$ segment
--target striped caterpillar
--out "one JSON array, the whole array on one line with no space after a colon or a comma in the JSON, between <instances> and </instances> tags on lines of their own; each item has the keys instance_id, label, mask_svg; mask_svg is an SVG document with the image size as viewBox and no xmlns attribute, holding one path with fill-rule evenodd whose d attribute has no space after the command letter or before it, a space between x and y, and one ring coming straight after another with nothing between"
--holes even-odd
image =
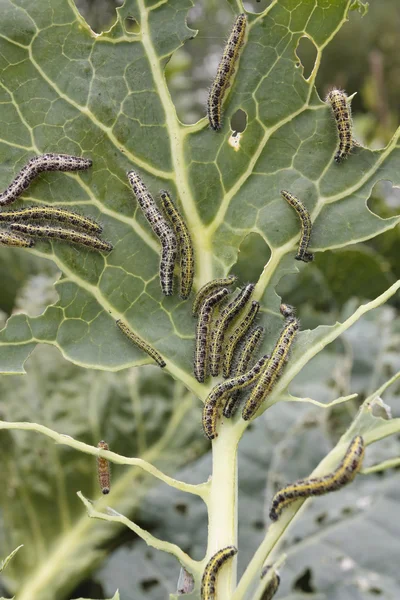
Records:
<instances>
[{"instance_id":1,"label":"striped caterpillar","mask_svg":"<svg viewBox=\"0 0 400 600\"><path fill-rule=\"evenodd\" d=\"M2 230L0 233L0 244L6 246L20 247L29 248L34 246L35 244L34 240L19 235L9 231Z\"/></svg>"},{"instance_id":2,"label":"striped caterpillar","mask_svg":"<svg viewBox=\"0 0 400 600\"><path fill-rule=\"evenodd\" d=\"M266 586L260 599L261 600L271 600L276 593L279 587L280 583L280 577L275 568L271 566L266 566L262 571L261 578L266 580L265 582Z\"/></svg>"},{"instance_id":3,"label":"striped caterpillar","mask_svg":"<svg viewBox=\"0 0 400 600\"><path fill-rule=\"evenodd\" d=\"M312 229L312 224L309 212L305 207L304 204L288 191L282 190L281 195L295 210L300 219L301 225L301 236L297 255L295 257L296 260L300 260L304 262L310 262L314 260L314 254L307 252L307 249L310 241Z\"/></svg>"},{"instance_id":4,"label":"striped caterpillar","mask_svg":"<svg viewBox=\"0 0 400 600\"><path fill-rule=\"evenodd\" d=\"M202 422L205 435L211 440L216 438L218 434L216 430L218 412L224 396L230 392L242 389L254 383L259 377L261 372L269 357L268 355L264 355L258 360L252 368L243 374L226 380L216 386L212 389L205 402L203 408Z\"/></svg>"},{"instance_id":5,"label":"striped caterpillar","mask_svg":"<svg viewBox=\"0 0 400 600\"><path fill-rule=\"evenodd\" d=\"M344 91L337 89L333 89L327 94L326 102L330 103L336 122L339 141L339 147L333 159L338 163L342 162L350 153L354 145L357 145L353 138L352 129L351 108L346 94Z\"/></svg>"},{"instance_id":6,"label":"striped caterpillar","mask_svg":"<svg viewBox=\"0 0 400 600\"><path fill-rule=\"evenodd\" d=\"M293 316L289 316L286 320L285 325L279 337L268 361L263 369L261 374L257 382L245 404L242 413L243 420L250 420L260 407L262 403L272 390L282 374L289 352L299 330L299 321Z\"/></svg>"},{"instance_id":7,"label":"striped caterpillar","mask_svg":"<svg viewBox=\"0 0 400 600\"><path fill-rule=\"evenodd\" d=\"M97 234L102 232L103 227L93 220L83 215L57 207L45 206L33 206L26 208L4 212L0 212L0 222L33 220L46 220L63 222L90 232Z\"/></svg>"},{"instance_id":8,"label":"striped caterpillar","mask_svg":"<svg viewBox=\"0 0 400 600\"><path fill-rule=\"evenodd\" d=\"M208 562L204 570L201 583L201 600L215 600L215 592L216 582L220 569L226 562L228 560L237 554L237 548L234 546L228 546L215 553Z\"/></svg>"},{"instance_id":9,"label":"striped caterpillar","mask_svg":"<svg viewBox=\"0 0 400 600\"><path fill-rule=\"evenodd\" d=\"M312 496L318 496L341 489L344 486L353 481L356 475L361 468L365 450L363 436L357 435L352 440L342 460L336 470L329 474L323 477L312 477L308 479L302 479L281 489L273 498L270 513L269 515L272 521L277 521L284 508L300 498L306 499Z\"/></svg>"},{"instance_id":10,"label":"striped caterpillar","mask_svg":"<svg viewBox=\"0 0 400 600\"><path fill-rule=\"evenodd\" d=\"M180 258L181 275L180 292L181 299L187 299L190 294L192 288L194 275L194 254L192 240L187 226L181 215L176 208L168 192L164 190L160 191L161 204L165 213L171 224L177 240Z\"/></svg>"},{"instance_id":11,"label":"striped caterpillar","mask_svg":"<svg viewBox=\"0 0 400 600\"><path fill-rule=\"evenodd\" d=\"M173 279L174 267L177 254L177 241L174 233L158 208L148 189L138 174L132 170L127 173L128 179L144 215L155 234L159 239L162 247L159 273L160 277L161 288L164 295L169 296L173 294Z\"/></svg>"},{"instance_id":12,"label":"striped caterpillar","mask_svg":"<svg viewBox=\"0 0 400 600\"><path fill-rule=\"evenodd\" d=\"M215 279L207 283L198 291L193 302L192 313L195 317L199 312L202 305L206 298L214 291L223 287L232 285L238 278L234 275L229 275L228 277L224 278Z\"/></svg>"},{"instance_id":13,"label":"striped caterpillar","mask_svg":"<svg viewBox=\"0 0 400 600\"><path fill-rule=\"evenodd\" d=\"M197 380L202 383L207 375L208 359L208 351L210 332L209 332L213 308L228 295L228 291L225 287L210 294L201 305L196 332L196 340L194 362L194 373Z\"/></svg>"},{"instance_id":14,"label":"striped caterpillar","mask_svg":"<svg viewBox=\"0 0 400 600\"><path fill-rule=\"evenodd\" d=\"M247 19L245 14L240 14L235 20L221 59L218 68L216 76L211 86L208 98L207 107L207 112L210 125L212 129L216 131L221 128L221 116L223 99L226 92L230 85L230 80L235 71L235 64L239 56L240 49L243 44L246 30Z\"/></svg>"},{"instance_id":15,"label":"striped caterpillar","mask_svg":"<svg viewBox=\"0 0 400 600\"><path fill-rule=\"evenodd\" d=\"M114 248L111 244L89 234L60 227L34 225L16 222L18 223L10 223L10 229L35 237L39 237L62 240L70 243L83 245L93 249L105 252L109 252Z\"/></svg>"},{"instance_id":16,"label":"striped caterpillar","mask_svg":"<svg viewBox=\"0 0 400 600\"><path fill-rule=\"evenodd\" d=\"M20 171L12 182L0 196L0 205L8 205L15 201L39 174L46 171L71 171L86 170L92 166L92 161L89 159L61 154L54 154L48 153L32 158Z\"/></svg>"},{"instance_id":17,"label":"striped caterpillar","mask_svg":"<svg viewBox=\"0 0 400 600\"><path fill-rule=\"evenodd\" d=\"M234 300L229 303L222 311L216 323L211 337L210 352L210 372L212 376L219 376L220 368L221 357L225 333L228 327L235 317L243 308L248 301L254 289L254 284L249 284L241 290Z\"/></svg>"},{"instance_id":18,"label":"striped caterpillar","mask_svg":"<svg viewBox=\"0 0 400 600\"><path fill-rule=\"evenodd\" d=\"M247 337L240 352L239 358L234 370L233 376L239 376L244 374L247 370L251 359L262 338L264 331L264 327L256 327ZM240 395L240 391L234 391L225 404L223 410L223 416L226 418L231 418L234 414L238 405Z\"/></svg>"},{"instance_id":19,"label":"striped caterpillar","mask_svg":"<svg viewBox=\"0 0 400 600\"><path fill-rule=\"evenodd\" d=\"M146 353L162 368L166 366L166 364L162 357L155 349L136 334L128 327L128 325L121 320L117 320L116 323L120 330L124 333L127 338L142 350Z\"/></svg>"},{"instance_id":20,"label":"striped caterpillar","mask_svg":"<svg viewBox=\"0 0 400 600\"><path fill-rule=\"evenodd\" d=\"M108 460L98 455L97 460L97 470L99 483L102 494L108 494L110 491L110 469ZM100 441L97 447L104 450L108 451L109 449L108 444L104 441Z\"/></svg>"},{"instance_id":21,"label":"striped caterpillar","mask_svg":"<svg viewBox=\"0 0 400 600\"><path fill-rule=\"evenodd\" d=\"M253 301L249 310L245 316L234 328L234 332L229 337L225 347L222 362L222 371L225 378L229 377L231 373L234 355L238 344L245 334L246 334L258 313L260 305L257 301Z\"/></svg>"}]
</instances>

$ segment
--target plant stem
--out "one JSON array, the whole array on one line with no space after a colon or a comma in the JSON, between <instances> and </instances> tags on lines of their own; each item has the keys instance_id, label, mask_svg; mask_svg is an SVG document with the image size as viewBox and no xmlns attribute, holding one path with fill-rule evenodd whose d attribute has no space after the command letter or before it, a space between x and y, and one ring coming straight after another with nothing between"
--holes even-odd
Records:
<instances>
[{"instance_id":1,"label":"plant stem","mask_svg":"<svg viewBox=\"0 0 400 600\"><path fill-rule=\"evenodd\" d=\"M237 546L237 516L238 512L237 499L237 457L238 435L231 423L227 420L217 439L213 443L213 467L208 508L209 523L208 528L208 543L207 554L204 560L204 565L219 550L229 545ZM236 558L227 562L217 579L217 597L222 598L230 598L236 585Z\"/></svg>"}]
</instances>

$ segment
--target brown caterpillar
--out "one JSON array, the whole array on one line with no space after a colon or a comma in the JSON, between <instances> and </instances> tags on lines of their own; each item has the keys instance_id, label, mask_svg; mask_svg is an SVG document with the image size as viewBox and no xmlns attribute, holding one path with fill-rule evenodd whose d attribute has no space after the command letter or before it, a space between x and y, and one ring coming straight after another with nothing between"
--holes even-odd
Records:
<instances>
[{"instance_id":1,"label":"brown caterpillar","mask_svg":"<svg viewBox=\"0 0 400 600\"><path fill-rule=\"evenodd\" d=\"M226 92L230 85L230 80L235 71L235 64L239 56L240 49L243 44L246 30L247 19L245 14L240 14L235 20L221 59L218 68L216 76L211 86L208 98L207 107L207 112L210 125L212 129L216 131L221 128L221 116L223 99Z\"/></svg>"},{"instance_id":2,"label":"brown caterpillar","mask_svg":"<svg viewBox=\"0 0 400 600\"><path fill-rule=\"evenodd\" d=\"M256 327L247 337L240 352L239 358L234 370L233 376L239 376L244 374L247 370L251 359L262 338L264 331L264 327ZM240 396L240 391L234 391L225 403L223 410L223 416L226 418L231 418L234 414L237 408Z\"/></svg>"},{"instance_id":3,"label":"brown caterpillar","mask_svg":"<svg viewBox=\"0 0 400 600\"><path fill-rule=\"evenodd\" d=\"M237 554L237 548L234 546L228 546L215 553L208 562L203 573L201 584L201 600L215 600L215 586L218 575L221 568L226 562L230 558Z\"/></svg>"},{"instance_id":4,"label":"brown caterpillar","mask_svg":"<svg viewBox=\"0 0 400 600\"><path fill-rule=\"evenodd\" d=\"M102 232L103 227L90 218L80 214L57 207L47 206L33 206L26 208L4 212L0 212L0 222L33 220L46 220L63 222L75 227L97 234Z\"/></svg>"},{"instance_id":5,"label":"brown caterpillar","mask_svg":"<svg viewBox=\"0 0 400 600\"><path fill-rule=\"evenodd\" d=\"M159 273L160 277L161 288L164 295L169 296L173 294L173 277L175 262L177 254L177 241L174 233L158 208L148 189L138 174L132 170L127 173L128 179L135 194L144 215L155 234L159 239L162 247Z\"/></svg>"},{"instance_id":6,"label":"brown caterpillar","mask_svg":"<svg viewBox=\"0 0 400 600\"><path fill-rule=\"evenodd\" d=\"M10 229L24 233L29 236L63 240L70 243L83 245L89 248L105 252L109 252L114 248L111 244L89 234L60 227L35 225L20 223L10 223Z\"/></svg>"},{"instance_id":7,"label":"brown caterpillar","mask_svg":"<svg viewBox=\"0 0 400 600\"><path fill-rule=\"evenodd\" d=\"M128 339L145 352L162 368L166 366L166 364L161 355L149 344L129 328L128 325L121 320L117 320L116 323L120 330L125 334Z\"/></svg>"},{"instance_id":8,"label":"brown caterpillar","mask_svg":"<svg viewBox=\"0 0 400 600\"><path fill-rule=\"evenodd\" d=\"M222 362L222 373L225 378L229 377L231 373L234 356L237 345L250 328L259 310L260 305L257 301L253 301L249 310L242 320L234 327L234 332L229 337L224 350Z\"/></svg>"},{"instance_id":9,"label":"brown caterpillar","mask_svg":"<svg viewBox=\"0 0 400 600\"><path fill-rule=\"evenodd\" d=\"M352 440L343 459L335 471L323 477L312 477L308 479L299 480L281 489L273 498L270 513L270 517L272 521L276 521L282 513L283 509L295 501L300 498L306 499L312 496L318 496L338 490L352 481L361 468L365 450L363 436L357 435Z\"/></svg>"},{"instance_id":10,"label":"brown caterpillar","mask_svg":"<svg viewBox=\"0 0 400 600\"><path fill-rule=\"evenodd\" d=\"M326 102L330 103L336 122L339 141L339 147L333 159L338 163L342 162L350 153L354 145L356 145L353 139L352 127L351 110L350 103L346 94L344 91L337 89L333 89L327 94Z\"/></svg>"},{"instance_id":11,"label":"brown caterpillar","mask_svg":"<svg viewBox=\"0 0 400 600\"><path fill-rule=\"evenodd\" d=\"M246 402L242 412L242 418L245 420L250 420L258 410L264 400L272 390L282 374L291 347L299 330L299 321L293 316L286 319L285 325L272 352L270 357L249 397Z\"/></svg>"},{"instance_id":12,"label":"brown caterpillar","mask_svg":"<svg viewBox=\"0 0 400 600\"><path fill-rule=\"evenodd\" d=\"M218 376L220 371L221 356L225 333L228 327L235 317L243 308L249 300L254 289L254 284L249 284L241 290L234 300L229 303L222 311L216 323L211 337L210 352L210 372L212 376Z\"/></svg>"},{"instance_id":13,"label":"brown caterpillar","mask_svg":"<svg viewBox=\"0 0 400 600\"><path fill-rule=\"evenodd\" d=\"M226 380L214 387L208 396L204 404L202 419L203 429L205 434L210 440L215 439L218 435L216 428L219 409L225 395L230 392L242 389L250 385L256 381L269 357L268 355L263 355L252 368L243 374Z\"/></svg>"},{"instance_id":14,"label":"brown caterpillar","mask_svg":"<svg viewBox=\"0 0 400 600\"><path fill-rule=\"evenodd\" d=\"M212 312L215 306L225 298L228 294L228 290L224 288L212 293L207 297L201 306L196 332L196 340L194 362L194 374L197 380L202 383L204 381L207 374L208 360L208 352L210 333L210 325L212 316Z\"/></svg>"},{"instance_id":15,"label":"brown caterpillar","mask_svg":"<svg viewBox=\"0 0 400 600\"><path fill-rule=\"evenodd\" d=\"M181 275L180 292L181 299L187 299L190 294L192 288L194 275L194 254L192 240L187 226L181 215L175 206L168 192L164 190L160 190L160 195L162 207L172 226L178 243L180 258Z\"/></svg>"},{"instance_id":16,"label":"brown caterpillar","mask_svg":"<svg viewBox=\"0 0 400 600\"><path fill-rule=\"evenodd\" d=\"M200 309L202 304L209 295L214 291L233 284L238 278L234 275L229 275L228 277L224 278L215 279L205 284L197 293L194 300L192 308L192 312L193 316L197 315Z\"/></svg>"},{"instance_id":17,"label":"brown caterpillar","mask_svg":"<svg viewBox=\"0 0 400 600\"><path fill-rule=\"evenodd\" d=\"M295 257L296 260L300 260L304 262L310 262L314 260L314 254L307 252L307 249L310 241L312 229L312 224L309 212L305 207L304 204L288 191L282 190L280 193L285 200L294 208L300 219L301 225L301 237L297 255Z\"/></svg>"},{"instance_id":18,"label":"brown caterpillar","mask_svg":"<svg viewBox=\"0 0 400 600\"><path fill-rule=\"evenodd\" d=\"M102 494L109 494L110 490L110 469L108 460L98 455L97 460L97 466L98 478L100 487ZM104 441L100 441L97 447L105 450L109 450L108 444Z\"/></svg>"},{"instance_id":19,"label":"brown caterpillar","mask_svg":"<svg viewBox=\"0 0 400 600\"><path fill-rule=\"evenodd\" d=\"M17 199L36 177L39 174L46 171L71 171L86 170L92 166L92 161L89 159L61 154L47 153L31 159L21 170L12 182L0 196L0 205L5 205L10 204Z\"/></svg>"}]
</instances>

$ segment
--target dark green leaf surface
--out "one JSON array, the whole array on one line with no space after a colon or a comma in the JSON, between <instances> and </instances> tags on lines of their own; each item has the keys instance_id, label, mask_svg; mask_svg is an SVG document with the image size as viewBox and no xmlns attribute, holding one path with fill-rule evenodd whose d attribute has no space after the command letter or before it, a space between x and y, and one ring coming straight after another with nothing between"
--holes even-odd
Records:
<instances>
[{"instance_id":1,"label":"dark green leaf surface","mask_svg":"<svg viewBox=\"0 0 400 600\"><path fill-rule=\"evenodd\" d=\"M185 24L191 0L150 1L128 0L118 12L117 21L108 32L95 36L70 0L0 0L0 57L2 113L0 119L0 183L4 188L30 156L50 150L92 157L93 169L77 175L51 173L38 177L17 205L33 201L74 207L102 221L105 235L115 247L108 256L59 243L39 242L32 253L52 258L64 275L57 285L60 300L40 317L13 316L0 336L0 369L4 372L23 372L23 364L38 342L55 345L68 359L78 364L113 371L150 360L125 340L115 326L115 320L122 316L140 336L157 348L167 360L167 369L194 389L191 367L193 326L188 302L162 297L158 280L159 248L148 227L127 184L126 170L137 167L153 194L166 187L179 199L193 237L197 260L197 285L229 270L236 261L239 245L250 232L257 232L271 249L271 258L255 290L269 316L268 327L273 333L279 326L278 301L274 288L284 274L293 271L299 224L295 214L278 193L284 187L301 197L313 215L312 248L318 251L346 246L376 236L399 222L397 216L383 220L369 211L365 204L376 181L385 178L399 184L398 133L384 150L357 149L344 165L333 164L337 132L328 106L319 99L313 86L322 51L345 21L351 0L275 1L262 13L249 16L248 38L225 110L224 128L218 134L208 129L206 119L186 128L178 122L162 71L171 54L195 34ZM313 41L318 51L315 67L310 79L305 81L294 50L303 34ZM239 107L247 113L248 124L236 152L231 145L229 120ZM132 33L132 19L138 23L138 32Z\"/></svg>"}]
</instances>

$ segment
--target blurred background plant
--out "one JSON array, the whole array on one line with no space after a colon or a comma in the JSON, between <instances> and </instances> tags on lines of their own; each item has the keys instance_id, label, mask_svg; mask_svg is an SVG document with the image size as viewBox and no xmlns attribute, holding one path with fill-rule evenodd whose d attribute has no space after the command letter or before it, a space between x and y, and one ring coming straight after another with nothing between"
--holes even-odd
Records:
<instances>
[{"instance_id":1,"label":"blurred background plant","mask_svg":"<svg viewBox=\"0 0 400 600\"><path fill-rule=\"evenodd\" d=\"M1 577L0 595L10 596L19 588L21 600L59 600L83 597L110 598L119 586L122 600L164 600L176 587L179 571L174 560L146 548L133 534L87 518L74 492L80 488L87 497L99 497L92 458L55 445L46 438L23 432L2 433L0 437L4 481L8 492L0 500L0 546L5 555L22 542L23 546ZM152 456L154 463L190 482L204 481L210 472L208 446L201 434L199 407L185 389L151 367L114 374L82 369L64 361L54 348L39 347L27 363L28 376L0 377L0 413L2 419L35 421L94 445L103 437L117 453L134 456ZM240 571L244 567L261 538L265 527L265 501L270 498L269 488L279 475L283 482L307 474L327 452L330 440L336 440L356 411L360 401L400 368L400 338L399 299L394 296L388 305L366 316L337 342L318 355L295 380L291 392L325 402L356 391L360 396L350 403L327 410L294 403L277 404L267 418L258 420L243 440L240 455ZM385 522L396 523L400 502L398 475L394 471L362 479L342 497L321 501L294 530L282 595L323 593L325 598L398 598L399 586L396 557L400 545L379 522L379 511L385 511ZM316 85L322 98L332 84L346 89L349 94L357 92L352 104L357 138L372 147L386 145L400 120L400 56L398 49L400 10L399 0L371 0L367 19L356 12L325 50ZM400 232L397 228L361 245L317 255L313 265L281 280L277 292L298 309L303 328L332 323L348 314L358 301L374 298L400 277ZM113 505L154 533L176 543L195 558L201 558L206 538L204 506L194 497L188 498L171 489L162 488L133 469L113 468ZM200 33L173 56L166 69L169 86L181 120L192 124L204 115L205 99L232 16L234 1L200 0L190 12L189 25ZM14 311L40 314L57 296L53 284L60 274L51 262L10 249L2 249L0 257L1 290L0 303L2 323ZM258 235L252 233L244 242L234 271L244 279L258 276L270 252ZM75 0L79 9L96 33L110 27L115 16L116 0ZM387 182L377 184L367 205L382 218L400 213L400 191ZM400 442L392 437L368 450L369 464L399 454ZM297 50L307 78L316 55L310 41L303 39ZM351 540L362 531L380 541L366 556L362 543L350 551ZM386 399L396 417L400 415L399 386L392 387ZM269 4L269 0L246 0L245 8L260 12ZM32 584L48 581L49 595L32 596ZM231 127L239 130L243 125L238 114ZM301 551L306 539L307 552Z\"/></svg>"}]
</instances>

